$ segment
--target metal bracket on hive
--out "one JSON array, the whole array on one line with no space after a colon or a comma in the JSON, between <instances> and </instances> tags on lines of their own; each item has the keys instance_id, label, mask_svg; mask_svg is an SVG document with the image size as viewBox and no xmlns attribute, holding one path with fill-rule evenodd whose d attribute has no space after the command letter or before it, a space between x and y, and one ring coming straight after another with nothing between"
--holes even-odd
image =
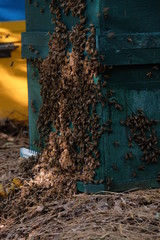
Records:
<instances>
[{"instance_id":1,"label":"metal bracket on hive","mask_svg":"<svg viewBox=\"0 0 160 240\"><path fill-rule=\"evenodd\" d=\"M11 57L11 51L12 51L18 48L18 46L16 46L12 43L0 43L0 58L6 58Z\"/></svg>"},{"instance_id":2,"label":"metal bracket on hive","mask_svg":"<svg viewBox=\"0 0 160 240\"><path fill-rule=\"evenodd\" d=\"M30 150L31 149L24 148L20 148L20 157L28 159L29 157L33 156L37 156L38 154L38 152Z\"/></svg>"}]
</instances>

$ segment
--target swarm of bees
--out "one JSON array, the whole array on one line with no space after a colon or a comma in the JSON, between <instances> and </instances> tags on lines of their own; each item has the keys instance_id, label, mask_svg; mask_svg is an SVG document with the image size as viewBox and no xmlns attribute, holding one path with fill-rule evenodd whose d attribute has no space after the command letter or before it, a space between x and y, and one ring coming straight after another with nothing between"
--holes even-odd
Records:
<instances>
[{"instance_id":1,"label":"swarm of bees","mask_svg":"<svg viewBox=\"0 0 160 240\"><path fill-rule=\"evenodd\" d=\"M160 154L160 150L157 145L158 144L158 140L154 129L153 126L154 125L158 123L156 120L151 119L151 120L146 117L144 113L141 109L139 109L137 114L135 113L134 113L126 119L125 125L130 129L131 135L128 139L129 145L130 146L132 146L132 140L133 140L137 143L141 150L143 154L141 158L144 161L148 164L151 163L156 163ZM129 157L128 153L127 156L128 157Z\"/></svg>"},{"instance_id":2,"label":"swarm of bees","mask_svg":"<svg viewBox=\"0 0 160 240\"><path fill-rule=\"evenodd\" d=\"M43 102L42 106L40 110L37 125L40 135L41 141L45 140L46 149L42 155L43 161L48 163L50 167L57 167L65 176L65 173L76 174L76 180L81 180L85 182L92 182L95 175L95 170L100 164L100 153L98 149L99 140L104 132L110 130L111 120L109 120L104 125L96 110L97 105L101 104L104 108L108 99L102 90L106 86L105 81L100 79L95 84L95 79L106 71L106 67L100 63L98 53L96 47L96 31L93 23L87 28L84 27L87 20L84 15L86 5L84 0L72 1L74 0L52 0L50 4L50 12L53 14L54 32L50 37L49 44L49 55L45 60L39 59L33 61L34 67L38 68L40 76L41 94ZM66 16L71 13L74 17L79 17L79 22L69 30L62 20L62 10ZM69 46L72 46L72 50L69 51Z\"/></svg>"},{"instance_id":3,"label":"swarm of bees","mask_svg":"<svg viewBox=\"0 0 160 240\"><path fill-rule=\"evenodd\" d=\"M50 7L50 11L53 16L52 23L54 23L54 33L50 35L50 39L48 43L49 49L49 56L45 59L38 59L32 61L34 68L38 69L40 78L41 94L43 103L39 112L37 126L40 136L40 142L35 144L39 147L45 142L45 148L41 156L40 162L44 169L50 171L49 176L51 180L50 186L54 187L53 191L64 192L63 184L66 192L75 191L77 180L85 182L99 183L103 182L103 179L98 180L94 180L95 175L95 171L99 166L101 157L98 148L100 138L104 132L112 134L112 120L110 119L104 123L97 112L97 106L101 105L102 109L108 106L113 107L119 111L123 111L123 108L119 102L113 99L114 91L107 89L107 81L110 77L107 72L111 68L101 64L99 60L103 60L103 56L99 56L96 46L96 29L92 23L86 28L85 23L88 21L84 14L86 6L86 0L51 0ZM126 122L121 121L121 125L126 125L131 130L131 135L128 140L128 146L132 148L133 140L139 145L143 153L142 159L148 163L157 161L160 151L157 146L157 138L152 126L156 122L148 119L141 110L137 114L133 114L126 119ZM63 20L62 14L68 15L70 14L79 19L79 22L69 30ZM110 190L113 179L109 177L105 180L108 190ZM131 151L125 155L126 160L133 157ZM105 9L103 12L106 18L108 18L109 9ZM114 142L114 147L119 147L119 142ZM44 184L48 189L49 183L44 180ZM35 111L33 102L32 104L32 111ZM115 167L116 171L119 168Z\"/></svg>"}]
</instances>

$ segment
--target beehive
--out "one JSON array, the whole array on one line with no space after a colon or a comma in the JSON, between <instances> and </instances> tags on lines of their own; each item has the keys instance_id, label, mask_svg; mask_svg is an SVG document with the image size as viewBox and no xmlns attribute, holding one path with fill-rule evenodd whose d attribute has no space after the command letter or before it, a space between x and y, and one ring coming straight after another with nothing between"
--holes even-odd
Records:
<instances>
[{"instance_id":1,"label":"beehive","mask_svg":"<svg viewBox=\"0 0 160 240\"><path fill-rule=\"evenodd\" d=\"M87 17L86 28L93 25L96 30L96 46L99 53L100 59L103 65L111 66L103 76L103 82L107 82L107 93L108 99L103 108L97 106L97 111L100 117L100 123L104 124L110 120L109 129L100 137L98 148L100 152L100 166L96 171L95 184L88 184L78 183L78 190L83 191L92 192L96 191L109 190L120 191L132 188L153 187L158 187L159 183L157 177L160 170L159 155L159 124L160 116L159 111L160 97L160 79L158 62L160 62L160 31L158 23L160 20L159 12L160 8L160 3L155 0L148 4L143 0L135 2L131 0L126 3L126 1L98 1L100 0L91 1L87 0L86 5L85 16ZM22 56L28 59L44 58L48 57L48 43L50 36L54 31L54 26L52 23L52 16L50 13L49 6L52 1L33 1L26 1L26 14L27 32L22 35L23 48L22 51ZM38 116L42 101L40 94L40 86L37 80L40 77L32 63L28 60L29 113L30 137L30 149L37 150L35 144L40 138L37 127ZM68 29L72 29L79 20L70 13L68 16L62 15L62 19ZM97 85L97 79L93 79ZM145 149L140 145L143 143Z\"/></svg>"}]
</instances>

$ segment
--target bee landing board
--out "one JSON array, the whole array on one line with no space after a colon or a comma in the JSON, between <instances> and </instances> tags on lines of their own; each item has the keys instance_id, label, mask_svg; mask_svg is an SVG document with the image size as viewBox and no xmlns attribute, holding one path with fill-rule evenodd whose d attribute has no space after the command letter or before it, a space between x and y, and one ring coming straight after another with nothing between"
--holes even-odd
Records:
<instances>
[{"instance_id":1,"label":"bee landing board","mask_svg":"<svg viewBox=\"0 0 160 240\"><path fill-rule=\"evenodd\" d=\"M159 158L160 136L160 74L159 70L160 54L160 28L158 24L160 21L160 5L159 1L155 0L146 4L146 0L137 1L133 0L126 1L113 0L95 1L85 0L86 4L85 15L88 21L84 22L86 29L92 24L96 31L96 45L101 63L109 66L103 76L103 84L107 90L107 103L105 102L103 107L97 107L97 112L100 118L100 124L104 124L107 129L102 135L97 148L100 153L100 166L96 171L96 176L94 180L94 184L84 184L80 182L77 183L79 191L93 192L107 190L117 191L126 190L132 188L159 187L160 157ZM42 105L42 99L40 94L41 88L38 79L40 79L37 69L29 60L29 59L46 58L49 52L48 42L54 30L54 26L50 12L49 6L52 1L26 1L26 16L27 32L22 34L22 56L28 59L28 75L29 101L29 116L30 148L37 151L36 143L39 141L40 137L37 127L37 123L40 109ZM62 14L62 19L68 30L72 30L79 21L78 17L74 17L70 12L68 16ZM44 122L49 120L47 114ZM156 120L154 125L152 120ZM95 77L94 82L98 81Z\"/></svg>"}]
</instances>

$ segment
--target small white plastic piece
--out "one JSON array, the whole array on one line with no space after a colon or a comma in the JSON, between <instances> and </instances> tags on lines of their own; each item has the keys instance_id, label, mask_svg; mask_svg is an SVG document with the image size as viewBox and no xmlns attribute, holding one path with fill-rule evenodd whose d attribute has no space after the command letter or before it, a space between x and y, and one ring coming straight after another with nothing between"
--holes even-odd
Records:
<instances>
[{"instance_id":1,"label":"small white plastic piece","mask_svg":"<svg viewBox=\"0 0 160 240\"><path fill-rule=\"evenodd\" d=\"M24 148L20 148L20 157L24 158L28 158L32 156L36 156L38 153L38 152L30 150L31 149Z\"/></svg>"}]
</instances>

